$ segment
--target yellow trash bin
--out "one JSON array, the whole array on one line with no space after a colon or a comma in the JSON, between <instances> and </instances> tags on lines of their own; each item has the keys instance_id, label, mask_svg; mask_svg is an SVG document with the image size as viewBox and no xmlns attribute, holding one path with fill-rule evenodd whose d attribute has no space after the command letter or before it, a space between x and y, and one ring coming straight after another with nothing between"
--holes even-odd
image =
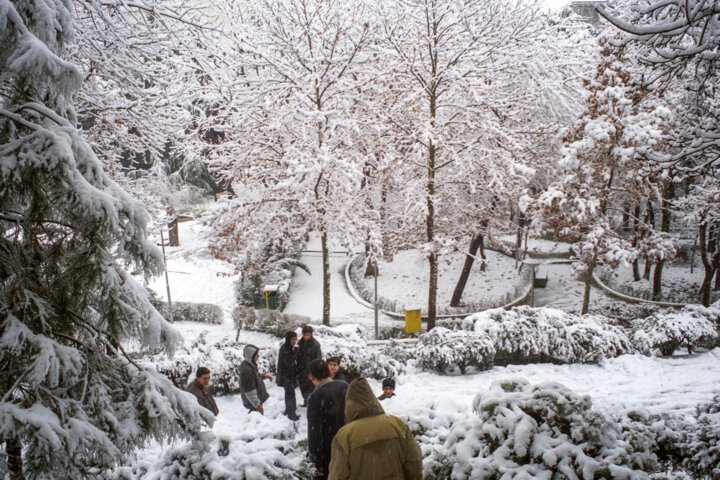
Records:
<instances>
[{"instance_id":1,"label":"yellow trash bin","mask_svg":"<svg viewBox=\"0 0 720 480\"><path fill-rule=\"evenodd\" d=\"M406 309L405 311L406 333L409 334L423 331L422 330L421 313L421 309Z\"/></svg>"}]
</instances>

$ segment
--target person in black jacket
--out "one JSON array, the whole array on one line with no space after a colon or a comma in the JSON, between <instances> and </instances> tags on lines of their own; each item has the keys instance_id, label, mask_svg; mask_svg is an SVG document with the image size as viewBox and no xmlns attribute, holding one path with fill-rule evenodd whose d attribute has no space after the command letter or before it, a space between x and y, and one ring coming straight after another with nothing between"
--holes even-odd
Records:
<instances>
[{"instance_id":1,"label":"person in black jacket","mask_svg":"<svg viewBox=\"0 0 720 480\"><path fill-rule=\"evenodd\" d=\"M257 362L259 355L259 348L253 345L247 345L244 349L243 353L245 358L241 364L240 369L240 379L241 395L244 406L251 411L257 411L264 415L264 409L263 404L269 397L265 386L263 380L268 379L272 382L272 377L268 375L260 375L258 371Z\"/></svg>"},{"instance_id":2,"label":"person in black jacket","mask_svg":"<svg viewBox=\"0 0 720 480\"><path fill-rule=\"evenodd\" d=\"M298 352L298 374L297 376L298 382L304 402L302 406L306 406L308 397L315 387L309 379L309 365L314 360L323 358L320 345L317 340L313 337L313 329L309 324L302 328L302 337L298 342L299 351Z\"/></svg>"},{"instance_id":3,"label":"person in black jacket","mask_svg":"<svg viewBox=\"0 0 720 480\"><path fill-rule=\"evenodd\" d=\"M285 343L280 347L277 364L277 385L283 387L285 394L285 410L284 414L294 421L300 419L296 413L296 404L295 389L297 386L297 356L299 348L296 346L297 340L297 334L293 331L288 331L285 335Z\"/></svg>"},{"instance_id":4,"label":"person in black jacket","mask_svg":"<svg viewBox=\"0 0 720 480\"><path fill-rule=\"evenodd\" d=\"M345 396L349 385L343 381L333 381L326 362L318 359L311 362L309 376L315 388L308 398L307 416L308 420L308 445L310 461L316 466L316 479L326 479L328 475L331 453L332 441L338 430L344 426Z\"/></svg>"},{"instance_id":5,"label":"person in black jacket","mask_svg":"<svg viewBox=\"0 0 720 480\"><path fill-rule=\"evenodd\" d=\"M347 378L341 370L340 363L340 358L336 356L327 358L327 362L330 373L333 380L338 380L343 381L349 383Z\"/></svg>"}]
</instances>

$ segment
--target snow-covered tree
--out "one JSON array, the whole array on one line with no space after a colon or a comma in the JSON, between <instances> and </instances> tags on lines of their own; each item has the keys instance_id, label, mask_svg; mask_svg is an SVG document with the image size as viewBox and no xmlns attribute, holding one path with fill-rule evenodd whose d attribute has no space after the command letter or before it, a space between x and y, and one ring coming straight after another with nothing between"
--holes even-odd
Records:
<instances>
[{"instance_id":1,"label":"snow-covered tree","mask_svg":"<svg viewBox=\"0 0 720 480\"><path fill-rule=\"evenodd\" d=\"M663 209L663 232L669 229L669 200L673 184L669 181L655 181L644 168L641 158L654 150L663 149L663 130L671 116L670 110L657 98L634 84L631 73L632 68L623 51L617 51L610 47L605 39L600 39L604 44L596 74L588 85L589 94L585 114L566 135L561 166L564 170L562 178L554 183L534 201L528 201L524 206L532 213L535 226L541 230L552 230L566 237L580 240L575 246L576 266L587 277L582 312L587 313L593 271L599 262L611 269L622 263L628 264L636 258L639 244L636 240L633 246L622 236L617 219L626 203L638 204L649 196L660 197ZM644 244L654 252L660 263L674 252L672 245L657 253L663 243ZM645 224L647 230L652 233L653 225Z\"/></svg>"},{"instance_id":2,"label":"snow-covered tree","mask_svg":"<svg viewBox=\"0 0 720 480\"><path fill-rule=\"evenodd\" d=\"M163 168L163 160L168 158L168 147L177 145L179 138L192 122L192 106L218 61L215 49L220 26L216 8L204 2L183 0L140 2L78 0L73 3L75 40L64 55L78 66L84 78L76 100L77 118L88 141L112 178L143 201L155 215L163 216L167 207L176 207L171 196L177 187L168 183L170 173ZM184 172L197 166L193 158L174 156L182 162L174 170Z\"/></svg>"},{"instance_id":3,"label":"snow-covered tree","mask_svg":"<svg viewBox=\"0 0 720 480\"><path fill-rule=\"evenodd\" d=\"M233 73L240 77L229 85L219 85L218 114L207 120L213 129L224 132L225 138L213 153L212 163L226 164L233 173L233 188L244 197L220 220L224 237L238 240L231 249L247 250L248 239L269 238L279 228L290 228L302 232L316 231L320 234L323 256L323 323L330 323L330 284L329 255L331 239L337 239L346 246L357 236L357 200L363 175L364 154L353 147L355 116L353 110L362 74L361 67L369 60L365 51L370 39L369 26L364 5L341 1L295 0L290 1L266 0L238 5L228 12L237 27L231 38L236 56Z\"/></svg>"},{"instance_id":4,"label":"snow-covered tree","mask_svg":"<svg viewBox=\"0 0 720 480\"><path fill-rule=\"evenodd\" d=\"M0 0L0 92L0 358L4 370L0 382L0 441L4 443L9 473L14 478L59 478L97 476L150 439L180 438L196 435L213 417L199 408L193 398L173 387L167 378L138 366L124 350L123 341L138 338L145 347L173 346L180 338L151 305L147 293L127 271L156 275L163 264L157 248L145 239L148 216L145 208L108 177L96 155L75 126L76 118L73 102L84 78L78 68L62 58L74 37L73 4L70 0L26 1Z\"/></svg>"},{"instance_id":5,"label":"snow-covered tree","mask_svg":"<svg viewBox=\"0 0 720 480\"><path fill-rule=\"evenodd\" d=\"M574 103L561 81L566 64L562 46L541 14L539 3L530 1L495 2L486 0L458 1L421 0L399 1L378 4L375 15L381 20L381 49L384 75L389 76L388 89L398 100L385 114L385 122L395 129L397 170L404 184L399 210L403 216L398 244L424 249L429 262L428 329L434 326L437 309L438 260L441 252L454 249L457 241L480 234L497 198L519 195L513 192L533 170L527 166L530 147L537 134L558 129L554 122ZM474 208L477 203L486 204L486 209Z\"/></svg>"}]
</instances>

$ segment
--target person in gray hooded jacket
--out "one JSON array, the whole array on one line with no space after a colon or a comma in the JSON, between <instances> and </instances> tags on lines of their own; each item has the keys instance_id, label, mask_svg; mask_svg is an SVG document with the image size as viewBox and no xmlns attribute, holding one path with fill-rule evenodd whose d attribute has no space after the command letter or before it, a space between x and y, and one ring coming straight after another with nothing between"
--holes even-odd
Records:
<instances>
[{"instance_id":1,"label":"person in gray hooded jacket","mask_svg":"<svg viewBox=\"0 0 720 480\"><path fill-rule=\"evenodd\" d=\"M259 348L253 345L247 345L243 350L244 359L240 366L240 380L241 396L243 401L243 405L251 411L257 411L264 415L263 403L269 398L263 379L273 380L270 375L262 375L258 373L257 361L259 357Z\"/></svg>"}]
</instances>

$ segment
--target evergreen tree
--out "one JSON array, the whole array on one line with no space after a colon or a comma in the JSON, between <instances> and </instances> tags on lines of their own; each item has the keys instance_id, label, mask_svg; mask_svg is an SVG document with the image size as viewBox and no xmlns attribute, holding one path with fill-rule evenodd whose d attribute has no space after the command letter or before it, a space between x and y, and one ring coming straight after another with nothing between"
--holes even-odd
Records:
<instances>
[{"instance_id":1,"label":"evergreen tree","mask_svg":"<svg viewBox=\"0 0 720 480\"><path fill-rule=\"evenodd\" d=\"M76 128L73 101L83 79L77 67L61 58L73 38L73 3L69 0L0 0L0 93L0 316L0 443L4 443L5 462L0 461L0 475L10 474L11 478L71 478L99 476L147 440L192 437L213 419L189 396L179 391L162 375L141 368L127 355L122 342L136 338L144 347L173 346L180 337L151 306L147 293L127 272L158 273L163 265L157 248L146 240L147 211L108 177L95 154Z\"/></svg>"}]
</instances>

